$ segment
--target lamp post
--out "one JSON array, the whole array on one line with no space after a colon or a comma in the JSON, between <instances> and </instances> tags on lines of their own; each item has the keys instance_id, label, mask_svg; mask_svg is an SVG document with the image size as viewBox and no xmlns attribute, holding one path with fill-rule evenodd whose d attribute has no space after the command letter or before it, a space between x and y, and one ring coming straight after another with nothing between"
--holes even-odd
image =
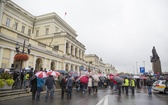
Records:
<instances>
[{"instance_id":1,"label":"lamp post","mask_svg":"<svg viewBox=\"0 0 168 105\"><path fill-rule=\"evenodd\" d=\"M29 44L27 47L27 53L25 50L25 46L26 48L25 44L25 40L24 39L23 48L24 49L20 50L20 46L18 42L16 44L16 48L15 46L16 50L17 53L14 58L15 60L20 62L20 71L19 76L20 82L19 86L20 84L20 88L22 88L22 83L20 83L24 81L21 81L21 72L23 61L27 61L28 59L28 54L30 54L31 45Z\"/></svg>"}]
</instances>

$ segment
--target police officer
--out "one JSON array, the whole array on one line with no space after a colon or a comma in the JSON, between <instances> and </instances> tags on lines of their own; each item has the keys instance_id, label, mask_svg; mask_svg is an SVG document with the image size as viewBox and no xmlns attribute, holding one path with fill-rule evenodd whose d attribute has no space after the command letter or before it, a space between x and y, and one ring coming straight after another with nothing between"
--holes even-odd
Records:
<instances>
[{"instance_id":1,"label":"police officer","mask_svg":"<svg viewBox=\"0 0 168 105\"><path fill-rule=\"evenodd\" d=\"M135 81L132 77L130 80L130 85L132 93L133 96L135 92L134 93L135 89Z\"/></svg>"},{"instance_id":2,"label":"police officer","mask_svg":"<svg viewBox=\"0 0 168 105\"><path fill-rule=\"evenodd\" d=\"M128 94L129 82L128 78L126 76L124 80L124 85L126 93L127 96Z\"/></svg>"}]
</instances>

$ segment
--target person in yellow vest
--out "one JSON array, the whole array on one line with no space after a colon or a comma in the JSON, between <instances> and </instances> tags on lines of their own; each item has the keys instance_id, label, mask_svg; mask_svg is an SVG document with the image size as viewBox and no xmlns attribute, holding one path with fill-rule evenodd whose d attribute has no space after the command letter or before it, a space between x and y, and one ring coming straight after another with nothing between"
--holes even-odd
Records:
<instances>
[{"instance_id":1,"label":"person in yellow vest","mask_svg":"<svg viewBox=\"0 0 168 105\"><path fill-rule=\"evenodd\" d=\"M126 95L128 95L129 83L129 79L126 77L125 76L124 82L125 92L126 90Z\"/></svg>"},{"instance_id":2,"label":"person in yellow vest","mask_svg":"<svg viewBox=\"0 0 168 105\"><path fill-rule=\"evenodd\" d=\"M130 80L130 86L132 93L133 96L135 92L135 81L132 77Z\"/></svg>"}]
</instances>

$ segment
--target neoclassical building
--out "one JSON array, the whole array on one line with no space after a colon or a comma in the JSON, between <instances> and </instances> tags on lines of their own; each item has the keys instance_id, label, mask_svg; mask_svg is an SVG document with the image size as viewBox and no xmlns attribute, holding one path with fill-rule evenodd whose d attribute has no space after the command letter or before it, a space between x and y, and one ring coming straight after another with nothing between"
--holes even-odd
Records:
<instances>
[{"instance_id":1,"label":"neoclassical building","mask_svg":"<svg viewBox=\"0 0 168 105\"><path fill-rule=\"evenodd\" d=\"M117 71L114 66L113 66L108 63L104 63L101 57L100 59L96 54L85 54L85 59L88 64L89 62L89 66L86 68L93 70L97 72L105 73L106 74L111 74L109 73L116 74L117 72Z\"/></svg>"},{"instance_id":2,"label":"neoclassical building","mask_svg":"<svg viewBox=\"0 0 168 105\"><path fill-rule=\"evenodd\" d=\"M38 16L34 16L13 2L9 0L0 0L0 68L14 68L19 69L23 68L32 67L35 69L40 70L41 68L49 70L67 70L65 71L74 70L79 73L80 69L87 69L94 70L98 72L111 73L111 67L109 67L95 54L85 54L86 49L84 45L76 39L77 35L75 30L70 26L61 18L55 13L51 13L45 14ZM17 51L23 52L23 51L27 53L27 50L30 45L31 47L28 61L22 62L14 60L14 56L16 55L16 48L20 49Z\"/></svg>"},{"instance_id":3,"label":"neoclassical building","mask_svg":"<svg viewBox=\"0 0 168 105\"><path fill-rule=\"evenodd\" d=\"M38 16L34 16L13 2L11 1L4 0L0 0L0 68L9 68L13 67L19 69L21 65L20 62L14 60L14 57L16 53L15 46L16 48L16 43L18 43L20 47L21 52L23 48L23 43L25 39L25 53L29 43L31 46L31 50L28 61L22 63L22 67L32 67L39 70L41 68L43 68L55 70L74 70L79 71L80 66L84 66L85 67L88 65L85 60L85 46L76 39L77 35L75 30L71 27L62 19L55 13L50 13Z\"/></svg>"}]
</instances>

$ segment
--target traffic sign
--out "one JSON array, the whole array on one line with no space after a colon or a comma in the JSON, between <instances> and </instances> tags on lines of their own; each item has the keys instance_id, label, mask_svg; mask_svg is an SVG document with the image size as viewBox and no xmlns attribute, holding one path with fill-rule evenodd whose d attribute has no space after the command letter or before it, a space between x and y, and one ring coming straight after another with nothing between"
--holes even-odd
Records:
<instances>
[{"instance_id":1,"label":"traffic sign","mask_svg":"<svg viewBox=\"0 0 168 105\"><path fill-rule=\"evenodd\" d=\"M140 73L145 73L145 67L140 67Z\"/></svg>"}]
</instances>

